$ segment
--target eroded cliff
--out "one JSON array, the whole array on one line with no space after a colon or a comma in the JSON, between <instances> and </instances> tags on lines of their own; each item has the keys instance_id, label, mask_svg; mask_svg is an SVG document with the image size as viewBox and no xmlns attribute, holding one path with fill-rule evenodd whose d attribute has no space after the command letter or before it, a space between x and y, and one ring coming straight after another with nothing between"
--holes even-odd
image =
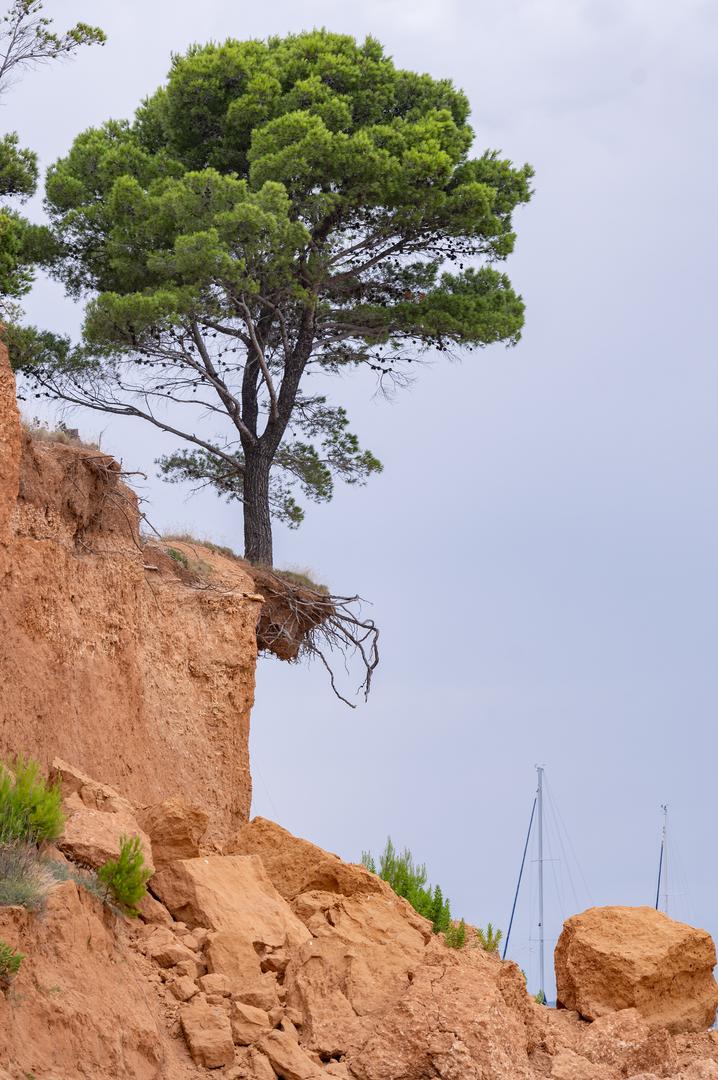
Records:
<instances>
[{"instance_id":1,"label":"eroded cliff","mask_svg":"<svg viewBox=\"0 0 718 1080\"><path fill-rule=\"evenodd\" d=\"M257 647L256 628L262 602L252 579L233 561L211 552L214 574L202 584L165 571L139 541L137 501L112 458L91 448L34 439L22 429L6 352L0 349L0 759L22 751L47 766L55 755L68 758L90 774L117 787L136 803L154 803L177 793L206 807L217 842L248 816L252 792L248 756L249 717L253 701Z\"/></svg>"}]
</instances>

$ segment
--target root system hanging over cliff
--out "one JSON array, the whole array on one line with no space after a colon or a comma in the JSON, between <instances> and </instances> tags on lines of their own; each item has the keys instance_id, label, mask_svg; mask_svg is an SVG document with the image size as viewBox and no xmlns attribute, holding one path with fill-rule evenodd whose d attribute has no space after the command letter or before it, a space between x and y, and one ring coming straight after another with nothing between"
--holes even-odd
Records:
<instances>
[{"instance_id":1,"label":"root system hanging over cliff","mask_svg":"<svg viewBox=\"0 0 718 1080\"><path fill-rule=\"evenodd\" d=\"M255 589L264 599L257 626L257 644L259 651L289 662L318 659L327 671L334 694L351 707L356 707L340 690L337 683L336 657L349 677L353 664L358 664L362 678L356 691L367 699L375 670L379 662L379 629L372 619L364 617L362 607L364 602L360 596L333 594L304 575L252 565L227 548L186 535L165 537L161 544L149 540L147 546L148 558L164 572L170 571L186 583L202 589L224 588L228 565L234 563L254 581Z\"/></svg>"}]
</instances>

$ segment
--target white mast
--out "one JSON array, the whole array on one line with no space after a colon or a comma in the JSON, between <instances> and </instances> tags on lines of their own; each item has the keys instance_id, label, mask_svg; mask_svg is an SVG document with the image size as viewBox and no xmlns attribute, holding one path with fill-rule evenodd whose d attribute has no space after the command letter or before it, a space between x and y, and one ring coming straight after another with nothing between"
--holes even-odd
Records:
<instances>
[{"instance_id":1,"label":"white mast","mask_svg":"<svg viewBox=\"0 0 718 1080\"><path fill-rule=\"evenodd\" d=\"M663 873L664 895L664 912L668 915L668 872L669 868L668 859L668 804L663 804L661 808L664 816L663 833Z\"/></svg>"},{"instance_id":2,"label":"white mast","mask_svg":"<svg viewBox=\"0 0 718 1080\"><path fill-rule=\"evenodd\" d=\"M546 1000L545 991L544 950L544 892L543 869L543 777L544 767L536 765L538 777L537 798L538 822L538 862L539 884L538 896L539 908L539 953L540 975L540 993L544 1001Z\"/></svg>"}]
</instances>

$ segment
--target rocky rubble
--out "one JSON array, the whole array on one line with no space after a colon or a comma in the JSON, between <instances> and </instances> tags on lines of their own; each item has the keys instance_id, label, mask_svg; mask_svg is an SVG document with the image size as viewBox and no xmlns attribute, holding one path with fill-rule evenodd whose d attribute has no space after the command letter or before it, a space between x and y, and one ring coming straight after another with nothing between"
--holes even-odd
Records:
<instances>
[{"instance_id":1,"label":"rocky rubble","mask_svg":"<svg viewBox=\"0 0 718 1080\"><path fill-rule=\"evenodd\" d=\"M196 807L171 801L142 808L62 762L56 763L67 803L107 816L130 814L159 840L151 889L141 920L121 919L70 881L55 888L43 917L15 908L0 908L0 938L27 954L19 975L0 998L0 1060L11 1080L81 1080L175 1080L212 1075L235 1080L630 1080L718 1080L718 1039L715 1032L684 1033L701 1022L657 983L632 1007L626 1007L616 988L650 970L657 935L643 909L630 909L612 953L613 1005L602 995L600 1015L591 1023L574 1009L552 1010L534 1004L518 967L476 947L449 950L426 922L376 877L259 818L242 826L227 843L227 854L201 848L203 817ZM557 961L562 976L570 969L578 1002L595 1001L600 985L577 951L582 922L594 947L599 939L600 908L569 921ZM667 920L662 932L682 948L667 951L706 961L709 953L686 944L686 928ZM604 934L615 916L606 908ZM702 1004L709 1006L703 970Z\"/></svg>"}]
</instances>

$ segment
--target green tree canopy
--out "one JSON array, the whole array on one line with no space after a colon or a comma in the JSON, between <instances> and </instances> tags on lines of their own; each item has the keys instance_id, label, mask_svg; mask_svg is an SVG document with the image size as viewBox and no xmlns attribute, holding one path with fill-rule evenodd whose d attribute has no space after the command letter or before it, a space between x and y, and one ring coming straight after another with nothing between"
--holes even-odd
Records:
<instances>
[{"instance_id":1,"label":"green tree canopy","mask_svg":"<svg viewBox=\"0 0 718 1080\"><path fill-rule=\"evenodd\" d=\"M496 265L514 248L513 210L530 198L531 168L514 166L493 151L473 158L468 99L448 81L397 69L378 42L317 31L283 38L196 46L174 61L166 84L140 106L132 122L111 122L78 135L68 155L49 169L46 200L63 250L56 270L72 295L88 297L81 349L38 344L31 367L45 390L77 404L143 418L185 442L160 462L168 479L192 479L244 504L245 554L255 562L272 563L271 512L296 525L303 514L292 493L297 486L311 499L330 499L335 476L359 484L382 467L349 430L346 413L307 383L311 373L340 374L366 365L386 388L403 384L421 355L519 340L524 304Z\"/></svg>"},{"instance_id":2,"label":"green tree canopy","mask_svg":"<svg viewBox=\"0 0 718 1080\"><path fill-rule=\"evenodd\" d=\"M32 282L32 269L37 262L48 257L52 247L51 238L46 229L29 224L19 213L16 207L35 192L38 176L37 158L33 152L20 147L17 133L0 136L0 322L19 315L16 303L28 290ZM0 18L0 97L25 68L68 56L83 44L104 43L103 31L80 22L64 33L56 33L51 20L43 14L44 3L39 0L15 0Z\"/></svg>"}]
</instances>

